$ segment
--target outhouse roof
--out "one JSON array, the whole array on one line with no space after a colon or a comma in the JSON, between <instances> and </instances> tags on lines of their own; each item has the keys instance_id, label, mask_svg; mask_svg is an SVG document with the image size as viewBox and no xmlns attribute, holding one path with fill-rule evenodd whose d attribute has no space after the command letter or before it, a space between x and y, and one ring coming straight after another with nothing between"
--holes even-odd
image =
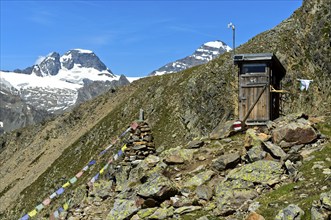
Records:
<instances>
[{"instance_id":1,"label":"outhouse roof","mask_svg":"<svg viewBox=\"0 0 331 220\"><path fill-rule=\"evenodd\" d=\"M235 54L234 57L234 64L248 63L257 62L255 61L261 62L265 61L266 62L271 62L272 64L272 68L276 71L278 76L281 78L285 77L286 71L285 69L278 59L273 53L257 53L255 54Z\"/></svg>"}]
</instances>

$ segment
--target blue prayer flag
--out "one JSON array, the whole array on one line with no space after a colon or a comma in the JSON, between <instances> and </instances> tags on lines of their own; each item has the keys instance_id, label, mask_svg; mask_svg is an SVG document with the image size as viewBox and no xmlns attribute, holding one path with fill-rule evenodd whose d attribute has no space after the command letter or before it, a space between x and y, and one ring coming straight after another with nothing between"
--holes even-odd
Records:
<instances>
[{"instance_id":1,"label":"blue prayer flag","mask_svg":"<svg viewBox=\"0 0 331 220\"><path fill-rule=\"evenodd\" d=\"M63 207L59 207L61 208L58 208L58 212L60 213L64 211Z\"/></svg>"},{"instance_id":2,"label":"blue prayer flag","mask_svg":"<svg viewBox=\"0 0 331 220\"><path fill-rule=\"evenodd\" d=\"M28 214L24 215L23 218L22 216L20 220L28 220L30 218Z\"/></svg>"},{"instance_id":3,"label":"blue prayer flag","mask_svg":"<svg viewBox=\"0 0 331 220\"><path fill-rule=\"evenodd\" d=\"M87 164L90 165L94 165L96 162L96 160L92 160Z\"/></svg>"},{"instance_id":4,"label":"blue prayer flag","mask_svg":"<svg viewBox=\"0 0 331 220\"><path fill-rule=\"evenodd\" d=\"M60 187L62 188L59 188L56 192L57 195L61 195L64 191L64 188Z\"/></svg>"},{"instance_id":5,"label":"blue prayer flag","mask_svg":"<svg viewBox=\"0 0 331 220\"><path fill-rule=\"evenodd\" d=\"M118 151L118 156L119 156L123 155L123 151L121 150Z\"/></svg>"}]
</instances>

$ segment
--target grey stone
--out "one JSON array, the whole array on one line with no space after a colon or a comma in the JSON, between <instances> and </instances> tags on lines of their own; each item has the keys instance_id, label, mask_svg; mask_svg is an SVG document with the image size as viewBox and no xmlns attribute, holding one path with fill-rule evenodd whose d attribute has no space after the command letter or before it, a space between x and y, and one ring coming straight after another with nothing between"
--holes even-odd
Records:
<instances>
[{"instance_id":1,"label":"grey stone","mask_svg":"<svg viewBox=\"0 0 331 220\"><path fill-rule=\"evenodd\" d=\"M215 169L219 171L223 171L223 170L236 167L236 166L240 161L240 155L237 153L230 153L232 154L228 154L220 156L220 157L213 160L212 165Z\"/></svg>"},{"instance_id":2,"label":"grey stone","mask_svg":"<svg viewBox=\"0 0 331 220\"><path fill-rule=\"evenodd\" d=\"M246 155L246 156L248 160L248 162L252 162L251 163L259 160L263 160L266 156L266 152L263 150L261 146L255 146L248 150L248 151Z\"/></svg>"},{"instance_id":3,"label":"grey stone","mask_svg":"<svg viewBox=\"0 0 331 220\"><path fill-rule=\"evenodd\" d=\"M298 206L294 204L291 204L284 209L279 211L275 218L275 220L298 220L302 219L303 215L304 215L304 211Z\"/></svg>"},{"instance_id":4,"label":"grey stone","mask_svg":"<svg viewBox=\"0 0 331 220\"><path fill-rule=\"evenodd\" d=\"M275 158L280 160L286 157L287 155L282 149L282 148L277 145L273 144L272 142L268 141L269 142L264 142L264 147L266 150L268 152Z\"/></svg>"},{"instance_id":5,"label":"grey stone","mask_svg":"<svg viewBox=\"0 0 331 220\"><path fill-rule=\"evenodd\" d=\"M204 144L204 142L199 140L193 140L192 142L191 140L187 146L187 148L192 149L199 148L203 146Z\"/></svg>"},{"instance_id":6,"label":"grey stone","mask_svg":"<svg viewBox=\"0 0 331 220\"><path fill-rule=\"evenodd\" d=\"M286 160L285 162L285 166L287 170L290 175L294 175L298 172L297 171L293 165L293 164L290 160Z\"/></svg>"},{"instance_id":7,"label":"grey stone","mask_svg":"<svg viewBox=\"0 0 331 220\"><path fill-rule=\"evenodd\" d=\"M234 129L233 128L233 123L236 121L228 121L224 123L223 122L218 125L210 134L210 139L214 139L212 140L226 138L230 136L235 133Z\"/></svg>"},{"instance_id":8,"label":"grey stone","mask_svg":"<svg viewBox=\"0 0 331 220\"><path fill-rule=\"evenodd\" d=\"M195 191L196 194L199 199L202 199L207 201L210 200L213 195L213 191L211 187L204 185L200 185L202 186L198 186Z\"/></svg>"}]
</instances>

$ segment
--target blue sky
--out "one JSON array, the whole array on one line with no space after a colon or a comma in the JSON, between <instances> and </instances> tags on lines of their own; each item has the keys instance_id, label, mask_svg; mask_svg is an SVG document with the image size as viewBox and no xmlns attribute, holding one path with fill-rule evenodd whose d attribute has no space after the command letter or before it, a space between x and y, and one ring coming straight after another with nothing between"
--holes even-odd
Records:
<instances>
[{"instance_id":1,"label":"blue sky","mask_svg":"<svg viewBox=\"0 0 331 220\"><path fill-rule=\"evenodd\" d=\"M1 6L0 70L7 70L22 69L34 64L39 57L43 57L54 51L62 55L69 50L77 48L92 50L104 62L106 66L116 74L124 74L128 76L144 76L167 63L184 57L193 53L199 46L208 41L221 40L232 47L232 31L226 27L230 21L236 25L236 46L246 42L255 35L272 28L291 15L302 4L302 0L271 0L241 1L237 0L227 1L223 0L205 1L176 1L172 0L164 1L140 1L136 0L126 1L89 1L53 0L48 1L10 0L0 0Z\"/></svg>"}]
</instances>

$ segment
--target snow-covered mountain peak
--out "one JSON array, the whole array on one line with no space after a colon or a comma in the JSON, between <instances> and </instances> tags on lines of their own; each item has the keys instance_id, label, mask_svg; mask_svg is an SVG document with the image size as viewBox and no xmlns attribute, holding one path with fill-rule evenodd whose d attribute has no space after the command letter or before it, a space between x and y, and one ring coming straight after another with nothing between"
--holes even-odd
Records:
<instances>
[{"instance_id":1,"label":"snow-covered mountain peak","mask_svg":"<svg viewBox=\"0 0 331 220\"><path fill-rule=\"evenodd\" d=\"M213 41L207 42L200 46L193 54L182 59L177 60L174 62L169 63L162 67L157 70L156 70L149 74L150 75L161 75L169 73L179 72L197 65L200 65L208 62L222 54L231 51L231 48L223 42L219 40L215 40L217 41Z\"/></svg>"},{"instance_id":2,"label":"snow-covered mountain peak","mask_svg":"<svg viewBox=\"0 0 331 220\"><path fill-rule=\"evenodd\" d=\"M202 45L204 46L216 48L220 49L221 48L225 49L227 52L231 51L231 47L230 47L223 42L218 40L214 41L211 41L204 44Z\"/></svg>"}]
</instances>

